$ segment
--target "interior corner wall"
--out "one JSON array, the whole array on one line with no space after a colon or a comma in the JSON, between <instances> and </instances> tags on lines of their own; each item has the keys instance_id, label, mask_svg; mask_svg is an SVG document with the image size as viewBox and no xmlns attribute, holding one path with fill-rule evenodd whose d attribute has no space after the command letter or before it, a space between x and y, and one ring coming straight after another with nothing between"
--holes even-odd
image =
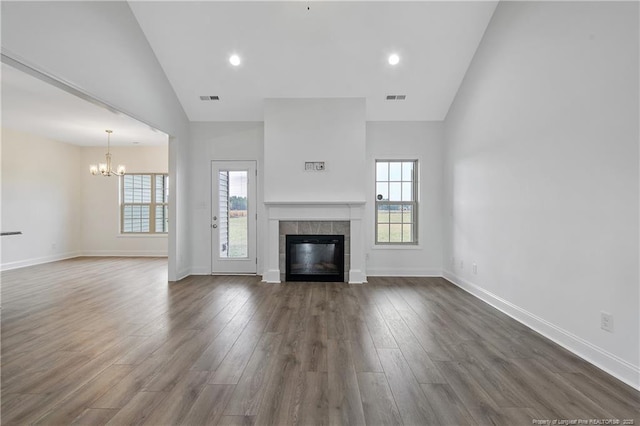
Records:
<instances>
[{"instance_id":1,"label":"interior corner wall","mask_svg":"<svg viewBox=\"0 0 640 426\"><path fill-rule=\"evenodd\" d=\"M442 161L444 137L444 124L440 122L366 122L366 154L367 164L365 173L367 206L365 220L366 237L367 275L374 276L442 276L442 202L443 170ZM393 246L375 245L375 163L377 159L381 160L404 159L418 159L419 171L418 228L418 246Z\"/></svg>"},{"instance_id":2,"label":"interior corner wall","mask_svg":"<svg viewBox=\"0 0 640 426\"><path fill-rule=\"evenodd\" d=\"M639 129L638 2L501 2L496 10L445 122L446 146L445 159L445 276L454 282L631 385L640 388L639 293ZM614 316L614 332L601 330L601 311Z\"/></svg>"},{"instance_id":3,"label":"interior corner wall","mask_svg":"<svg viewBox=\"0 0 640 426\"><path fill-rule=\"evenodd\" d=\"M104 158L105 147L81 147L81 160L73 167L82 171L79 178L81 182L81 195L79 204L82 214L79 222L82 229L81 249L82 255L91 256L167 256L168 238L167 234L149 235L121 235L120 230L120 178L114 177L92 176L87 170L88 165L96 163ZM115 164L125 164L128 173L168 173L168 146L130 147L115 146L110 148Z\"/></svg>"},{"instance_id":4,"label":"interior corner wall","mask_svg":"<svg viewBox=\"0 0 640 426\"><path fill-rule=\"evenodd\" d=\"M1 270L10 269L78 256L80 252L81 242L81 230L78 224L81 218L80 205L81 190L80 171L77 166L81 155L79 147L57 142L2 127L2 150L1 179L2 209L1 214L3 232L20 231L22 235L3 236L1 241L2 249Z\"/></svg>"},{"instance_id":5,"label":"interior corner wall","mask_svg":"<svg viewBox=\"0 0 640 426\"><path fill-rule=\"evenodd\" d=\"M1 39L3 53L56 79L64 82L112 107L170 135L169 174L174 190L169 206L170 230L168 246L169 258L168 279L175 280L187 275L191 261L189 237L190 220L189 205L189 123L177 97L127 2L78 1L74 2L1 2Z\"/></svg>"},{"instance_id":6,"label":"interior corner wall","mask_svg":"<svg viewBox=\"0 0 640 426\"><path fill-rule=\"evenodd\" d=\"M191 214L192 229L191 236L192 245L191 250L193 254L191 270L193 274L212 274L212 265L211 218L212 214L211 197L212 180L211 173L211 162L215 160L223 160L256 161L258 174L257 197L257 212L259 220L257 230L257 251L258 259L257 272L261 275L263 268L262 246L259 242L264 240L263 232L266 226L264 210L262 183L264 175L263 159L264 123L260 122L193 122L190 129L192 150L190 159L191 179L191 195L192 199Z\"/></svg>"}]
</instances>

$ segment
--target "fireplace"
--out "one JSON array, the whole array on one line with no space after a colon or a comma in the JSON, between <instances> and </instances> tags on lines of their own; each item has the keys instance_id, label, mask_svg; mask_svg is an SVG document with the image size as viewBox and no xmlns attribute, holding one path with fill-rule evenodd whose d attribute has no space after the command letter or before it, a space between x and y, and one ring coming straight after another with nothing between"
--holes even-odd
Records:
<instances>
[{"instance_id":1,"label":"fireplace","mask_svg":"<svg viewBox=\"0 0 640 426\"><path fill-rule=\"evenodd\" d=\"M285 276L286 281L344 282L344 235L287 235L286 237L286 249L285 254L286 272Z\"/></svg>"},{"instance_id":2,"label":"fireplace","mask_svg":"<svg viewBox=\"0 0 640 426\"><path fill-rule=\"evenodd\" d=\"M344 277L335 281L361 284L366 283L365 258L363 230L364 201L265 201L267 221L267 228L265 234L265 259L263 277L263 281L269 283L279 283L286 280L286 235L344 235L343 255Z\"/></svg>"}]
</instances>

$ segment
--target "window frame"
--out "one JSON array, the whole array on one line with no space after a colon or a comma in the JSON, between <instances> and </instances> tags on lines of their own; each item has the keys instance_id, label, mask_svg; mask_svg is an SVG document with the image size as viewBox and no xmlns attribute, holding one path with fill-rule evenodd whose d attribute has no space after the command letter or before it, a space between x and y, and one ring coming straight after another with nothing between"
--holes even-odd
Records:
<instances>
[{"instance_id":1,"label":"window frame","mask_svg":"<svg viewBox=\"0 0 640 426\"><path fill-rule=\"evenodd\" d=\"M163 207L168 210L169 200L169 185L168 183L169 173L127 173L120 177L120 226L120 235L129 236L141 236L152 235L163 236L168 235L168 224L167 222L166 231L156 231L156 207ZM148 203L125 203L125 190L124 179L128 176L151 176L151 201ZM124 231L125 223L124 214L126 206L149 206L149 231ZM157 202L156 197L156 180L158 176L162 177L167 180L166 190L166 202ZM168 217L164 220L168 221Z\"/></svg>"},{"instance_id":2,"label":"window frame","mask_svg":"<svg viewBox=\"0 0 640 426\"><path fill-rule=\"evenodd\" d=\"M419 245L419 217L418 213L419 209L419 159L415 158L413 159L375 159L374 166L374 244L375 247L385 246L406 247L414 247ZM402 173L399 181L391 180L391 176L387 176L387 180L381 181L378 180L378 163L413 163L411 184L412 183L412 201L400 201L378 200L378 182L385 182L389 183L394 182L410 182L402 179ZM391 206L411 206L412 216L412 241L379 241L379 225L386 223L390 225L396 223L389 220L389 222L379 222L379 207L384 205Z\"/></svg>"}]
</instances>

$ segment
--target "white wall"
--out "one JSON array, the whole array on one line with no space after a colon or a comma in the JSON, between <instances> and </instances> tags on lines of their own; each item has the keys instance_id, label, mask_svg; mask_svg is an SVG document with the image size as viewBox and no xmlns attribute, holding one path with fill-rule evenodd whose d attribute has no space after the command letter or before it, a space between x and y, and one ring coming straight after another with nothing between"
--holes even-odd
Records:
<instances>
[{"instance_id":1,"label":"white wall","mask_svg":"<svg viewBox=\"0 0 640 426\"><path fill-rule=\"evenodd\" d=\"M190 160L191 178L191 195L192 203L191 207L192 229L191 238L193 258L191 273L196 274L211 274L211 256L212 252L211 239L211 160L252 160L257 162L258 176L257 197L259 224L257 232L257 242L263 241L263 231L265 227L263 196L263 154L264 126L262 122L193 122L191 126L191 156ZM262 274L263 267L262 244L257 243L258 263L258 274Z\"/></svg>"},{"instance_id":2,"label":"white wall","mask_svg":"<svg viewBox=\"0 0 640 426\"><path fill-rule=\"evenodd\" d=\"M365 121L366 115L365 100L360 98L340 99L331 98L327 99L265 99L264 150L264 200L268 202L298 201L363 201L365 192L363 176L365 172ZM326 170L321 172L309 172L304 170L304 161L325 161Z\"/></svg>"},{"instance_id":3,"label":"white wall","mask_svg":"<svg viewBox=\"0 0 640 426\"><path fill-rule=\"evenodd\" d=\"M379 275L396 276L442 276L442 196L443 174L442 160L444 136L444 127L442 122L368 122L366 128L367 137L366 156L366 171L365 175L367 204L364 224L366 230L367 274L373 276ZM393 246L375 245L375 213L374 209L375 191L375 159L417 159L419 164L418 246Z\"/></svg>"},{"instance_id":4,"label":"white wall","mask_svg":"<svg viewBox=\"0 0 640 426\"><path fill-rule=\"evenodd\" d=\"M500 2L446 120L446 233L445 264L447 277L634 386L639 387L639 263L638 74L638 2ZM600 329L600 311L613 313L615 330L612 334ZM471 272L474 261L477 265L477 274Z\"/></svg>"},{"instance_id":5,"label":"white wall","mask_svg":"<svg viewBox=\"0 0 640 426\"><path fill-rule=\"evenodd\" d=\"M104 161L105 148L101 147L82 147L81 152L81 160L74 168L81 170L80 179L82 185L80 205L82 210L81 224L82 228L81 246L83 255L94 256L167 256L168 235L120 235L119 177L92 176L88 171L88 165ZM114 167L118 164L125 164L128 173L168 173L168 146L138 147L123 147L117 146L111 148Z\"/></svg>"},{"instance_id":6,"label":"white wall","mask_svg":"<svg viewBox=\"0 0 640 426\"><path fill-rule=\"evenodd\" d=\"M78 165L81 155L78 147L7 129L2 127L1 193L2 197L2 231L21 231L24 235L6 236L2 237L1 269L3 270L77 256L81 246L80 208L81 186Z\"/></svg>"},{"instance_id":7,"label":"white wall","mask_svg":"<svg viewBox=\"0 0 640 426\"><path fill-rule=\"evenodd\" d=\"M81 1L77 2L1 2L2 49L5 54L69 84L86 93L170 135L169 171L175 194L170 201L170 216L173 220L169 237L169 279L173 280L186 276L190 264L188 178L189 174L188 133L188 120L175 94L126 1L102 2Z\"/></svg>"}]
</instances>

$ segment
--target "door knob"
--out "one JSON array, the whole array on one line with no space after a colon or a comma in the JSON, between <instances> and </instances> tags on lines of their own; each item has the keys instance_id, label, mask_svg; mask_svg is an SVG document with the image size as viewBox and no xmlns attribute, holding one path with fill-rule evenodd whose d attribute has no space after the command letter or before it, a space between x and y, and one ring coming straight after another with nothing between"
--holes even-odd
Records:
<instances>
[{"instance_id":1,"label":"door knob","mask_svg":"<svg viewBox=\"0 0 640 426\"><path fill-rule=\"evenodd\" d=\"M217 220L217 216L214 216L213 219L214 221Z\"/></svg>"},{"instance_id":2,"label":"door knob","mask_svg":"<svg viewBox=\"0 0 640 426\"><path fill-rule=\"evenodd\" d=\"M213 224L212 227L213 228L217 228L217 224Z\"/></svg>"}]
</instances>

